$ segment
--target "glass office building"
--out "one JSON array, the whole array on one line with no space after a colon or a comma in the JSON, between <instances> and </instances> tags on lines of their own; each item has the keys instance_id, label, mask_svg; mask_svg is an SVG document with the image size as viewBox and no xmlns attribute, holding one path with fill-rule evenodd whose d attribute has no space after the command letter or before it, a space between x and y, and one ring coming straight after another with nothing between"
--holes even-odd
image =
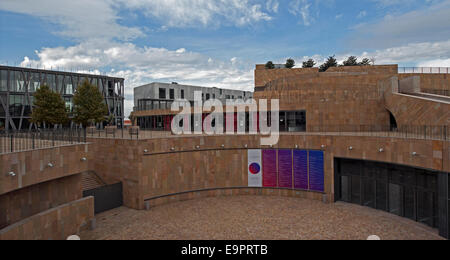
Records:
<instances>
[{"instance_id":1,"label":"glass office building","mask_svg":"<svg viewBox=\"0 0 450 260\"><path fill-rule=\"evenodd\" d=\"M0 131L12 131L32 129L35 126L29 121L33 107L33 95L40 86L46 84L54 91L61 94L69 111L73 111L73 96L78 86L86 79L92 84L96 85L104 97L104 101L108 108L109 116L113 115L115 123L118 127L122 127L124 119L124 79L105 76L43 70L16 67L0 66Z\"/></svg>"}]
</instances>

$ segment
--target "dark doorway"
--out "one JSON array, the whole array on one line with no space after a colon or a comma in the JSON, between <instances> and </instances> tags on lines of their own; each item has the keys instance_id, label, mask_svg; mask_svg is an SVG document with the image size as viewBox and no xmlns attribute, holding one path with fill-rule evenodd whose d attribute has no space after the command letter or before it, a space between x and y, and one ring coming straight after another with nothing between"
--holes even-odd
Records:
<instances>
[{"instance_id":1,"label":"dark doorway","mask_svg":"<svg viewBox=\"0 0 450 260\"><path fill-rule=\"evenodd\" d=\"M439 187L446 187L447 183L438 186L438 181L441 175L445 175L449 174L435 171L422 169L399 165L377 162L347 159L335 159L335 175L336 189L335 200L347 202L382 210L403 217L408 218L435 228L439 227L440 214L443 210L439 210L440 205L445 205L445 203L439 203L439 194L443 197L448 198L442 194L447 194L445 189ZM448 215L440 217L448 218Z\"/></svg>"}]
</instances>

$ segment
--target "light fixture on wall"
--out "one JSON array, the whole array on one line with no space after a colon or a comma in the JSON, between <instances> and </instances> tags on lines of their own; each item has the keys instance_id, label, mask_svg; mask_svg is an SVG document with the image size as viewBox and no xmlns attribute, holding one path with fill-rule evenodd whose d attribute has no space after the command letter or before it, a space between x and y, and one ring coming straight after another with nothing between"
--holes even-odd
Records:
<instances>
[{"instance_id":1,"label":"light fixture on wall","mask_svg":"<svg viewBox=\"0 0 450 260\"><path fill-rule=\"evenodd\" d=\"M246 144L243 146L246 148L248 148L248 145Z\"/></svg>"},{"instance_id":2,"label":"light fixture on wall","mask_svg":"<svg viewBox=\"0 0 450 260\"><path fill-rule=\"evenodd\" d=\"M350 152L351 151L354 149L351 145L349 148Z\"/></svg>"},{"instance_id":3,"label":"light fixture on wall","mask_svg":"<svg viewBox=\"0 0 450 260\"><path fill-rule=\"evenodd\" d=\"M144 153L148 153L149 152L146 148L144 151Z\"/></svg>"},{"instance_id":4,"label":"light fixture on wall","mask_svg":"<svg viewBox=\"0 0 450 260\"><path fill-rule=\"evenodd\" d=\"M14 177L17 175L12 171L8 173L7 176Z\"/></svg>"},{"instance_id":5,"label":"light fixture on wall","mask_svg":"<svg viewBox=\"0 0 450 260\"><path fill-rule=\"evenodd\" d=\"M175 148L173 147L170 148L171 151L175 151Z\"/></svg>"},{"instance_id":6,"label":"light fixture on wall","mask_svg":"<svg viewBox=\"0 0 450 260\"><path fill-rule=\"evenodd\" d=\"M200 149L200 146L198 145L197 144L196 149Z\"/></svg>"},{"instance_id":7,"label":"light fixture on wall","mask_svg":"<svg viewBox=\"0 0 450 260\"><path fill-rule=\"evenodd\" d=\"M379 151L379 153L383 153L384 152L384 148L380 148Z\"/></svg>"},{"instance_id":8,"label":"light fixture on wall","mask_svg":"<svg viewBox=\"0 0 450 260\"><path fill-rule=\"evenodd\" d=\"M50 163L49 163L46 165L50 168L53 168L54 166L54 164Z\"/></svg>"},{"instance_id":9,"label":"light fixture on wall","mask_svg":"<svg viewBox=\"0 0 450 260\"><path fill-rule=\"evenodd\" d=\"M223 148L225 148L225 145L223 144L220 146Z\"/></svg>"},{"instance_id":10,"label":"light fixture on wall","mask_svg":"<svg viewBox=\"0 0 450 260\"><path fill-rule=\"evenodd\" d=\"M418 156L418 153L416 152L412 152L412 156Z\"/></svg>"},{"instance_id":11,"label":"light fixture on wall","mask_svg":"<svg viewBox=\"0 0 450 260\"><path fill-rule=\"evenodd\" d=\"M324 149L326 148L326 145L321 145L321 148Z\"/></svg>"},{"instance_id":12,"label":"light fixture on wall","mask_svg":"<svg viewBox=\"0 0 450 260\"><path fill-rule=\"evenodd\" d=\"M81 159L82 163L83 162L87 161L87 159L88 158L84 157L82 158Z\"/></svg>"}]
</instances>

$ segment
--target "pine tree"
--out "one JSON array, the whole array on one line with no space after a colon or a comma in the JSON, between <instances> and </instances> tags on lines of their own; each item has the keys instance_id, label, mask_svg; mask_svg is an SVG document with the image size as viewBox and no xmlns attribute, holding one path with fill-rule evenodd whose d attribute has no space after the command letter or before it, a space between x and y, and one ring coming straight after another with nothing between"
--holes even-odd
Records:
<instances>
[{"instance_id":1,"label":"pine tree","mask_svg":"<svg viewBox=\"0 0 450 260\"><path fill-rule=\"evenodd\" d=\"M67 123L69 119L68 118L67 111L64 100L62 98L59 94L53 91L46 85L42 85L34 94L33 110L31 116L31 122L40 126L49 126L61 125Z\"/></svg>"},{"instance_id":2,"label":"pine tree","mask_svg":"<svg viewBox=\"0 0 450 260\"><path fill-rule=\"evenodd\" d=\"M303 61L302 67L305 68L313 68L316 64L316 62L312 59L310 59L308 60L304 62Z\"/></svg>"},{"instance_id":3,"label":"pine tree","mask_svg":"<svg viewBox=\"0 0 450 260\"><path fill-rule=\"evenodd\" d=\"M355 56L350 56L347 60L343 62L343 65L346 66L357 66L359 65L357 61L357 57Z\"/></svg>"},{"instance_id":4,"label":"pine tree","mask_svg":"<svg viewBox=\"0 0 450 260\"><path fill-rule=\"evenodd\" d=\"M324 72L328 70L328 69L332 67L336 67L338 66L337 59L336 61L335 56L330 56L325 63L320 66L319 70L320 72Z\"/></svg>"},{"instance_id":5,"label":"pine tree","mask_svg":"<svg viewBox=\"0 0 450 260\"><path fill-rule=\"evenodd\" d=\"M108 109L105 103L102 95L96 86L91 84L86 80L85 80L81 86L79 86L74 96L74 121L79 124L81 124L86 127L91 125L105 121L105 117L108 113Z\"/></svg>"},{"instance_id":6,"label":"pine tree","mask_svg":"<svg viewBox=\"0 0 450 260\"><path fill-rule=\"evenodd\" d=\"M291 69L292 68L295 66L295 62L292 58L288 58L290 59L287 59L285 66L285 68Z\"/></svg>"},{"instance_id":7,"label":"pine tree","mask_svg":"<svg viewBox=\"0 0 450 260\"><path fill-rule=\"evenodd\" d=\"M275 66L272 61L269 61L265 64L265 68L268 69L274 69L275 67Z\"/></svg>"},{"instance_id":8,"label":"pine tree","mask_svg":"<svg viewBox=\"0 0 450 260\"><path fill-rule=\"evenodd\" d=\"M363 61L358 64L361 66L370 66L372 64L370 60L371 59L365 58L362 60Z\"/></svg>"}]
</instances>

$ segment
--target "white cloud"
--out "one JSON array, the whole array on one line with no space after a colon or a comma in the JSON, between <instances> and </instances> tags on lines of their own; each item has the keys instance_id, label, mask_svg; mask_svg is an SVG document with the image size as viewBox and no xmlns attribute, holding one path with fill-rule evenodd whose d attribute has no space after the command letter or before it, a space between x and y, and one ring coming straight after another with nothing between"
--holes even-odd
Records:
<instances>
[{"instance_id":1,"label":"white cloud","mask_svg":"<svg viewBox=\"0 0 450 260\"><path fill-rule=\"evenodd\" d=\"M300 16L302 20L302 24L306 26L310 26L314 19L310 14L310 10L311 4L308 0L295 0L290 2L289 7L290 7L289 12L293 14L293 15Z\"/></svg>"},{"instance_id":2,"label":"white cloud","mask_svg":"<svg viewBox=\"0 0 450 260\"><path fill-rule=\"evenodd\" d=\"M112 0L117 4L128 9L141 11L147 16L153 19L157 19L161 23L169 27L195 27L199 25L205 26L210 25L218 26L221 23L231 24L239 26L242 26L256 22L265 21L269 21L273 18L267 13L261 10L263 1L243 0L186 0L182 1L176 0ZM278 1L271 1L266 4L266 9L273 12L278 12Z\"/></svg>"},{"instance_id":3,"label":"white cloud","mask_svg":"<svg viewBox=\"0 0 450 260\"><path fill-rule=\"evenodd\" d=\"M238 57L232 57L229 62L217 61L198 53L190 52L183 48L175 51L162 48L140 47L130 43L119 43L99 44L88 42L69 47L45 48L36 52L39 59L35 60L25 57L21 66L64 68L67 70L86 71L90 68L96 73L100 73L97 69L115 68L108 70L107 75L125 78L126 94L126 104L125 115L128 116L132 109L133 91L135 87L155 81L170 82L174 81L186 84L246 90L249 91L253 90L253 67L242 68L238 67Z\"/></svg>"},{"instance_id":4,"label":"white cloud","mask_svg":"<svg viewBox=\"0 0 450 260\"><path fill-rule=\"evenodd\" d=\"M348 42L357 47L370 48L374 48L379 49L405 45L411 43L432 42L445 41L450 39L450 28L449 24L450 10L450 0L442 1L428 1L430 5L429 7L401 14L388 14L381 20L374 23L361 24L355 27L355 31L351 34ZM402 0L396 0L397 3L402 2ZM383 4L388 4L383 1L379 2Z\"/></svg>"},{"instance_id":5,"label":"white cloud","mask_svg":"<svg viewBox=\"0 0 450 260\"><path fill-rule=\"evenodd\" d=\"M367 16L367 11L361 11L357 16L358 19L365 18L363 17Z\"/></svg>"},{"instance_id":6,"label":"white cloud","mask_svg":"<svg viewBox=\"0 0 450 260\"><path fill-rule=\"evenodd\" d=\"M122 26L118 22L120 20L117 15L117 11L112 8L110 0L103 1L81 0L71 1L51 0L0 0L0 10L7 11L35 16L44 19L62 26L61 32L57 32L63 36L79 40L84 40L88 39L92 41L100 39L110 39L129 40L143 35L142 31L138 28Z\"/></svg>"}]
</instances>

